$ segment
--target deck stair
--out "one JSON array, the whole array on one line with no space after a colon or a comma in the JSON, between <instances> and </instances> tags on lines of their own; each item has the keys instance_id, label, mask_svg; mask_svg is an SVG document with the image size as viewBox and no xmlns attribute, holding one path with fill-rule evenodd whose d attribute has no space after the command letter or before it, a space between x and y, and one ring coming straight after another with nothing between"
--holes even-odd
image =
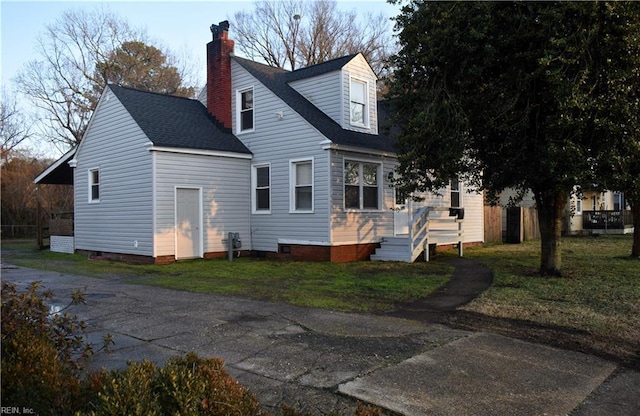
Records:
<instances>
[{"instance_id":1,"label":"deck stair","mask_svg":"<svg viewBox=\"0 0 640 416\"><path fill-rule=\"evenodd\" d=\"M391 261L412 262L411 255L409 248L409 240L408 235L406 236L384 237L380 248L376 249L375 253L370 256L371 260Z\"/></svg>"},{"instance_id":2,"label":"deck stair","mask_svg":"<svg viewBox=\"0 0 640 416\"><path fill-rule=\"evenodd\" d=\"M453 244L458 246L458 253L461 258L463 254L463 232L464 210L460 208L453 209L438 207L421 207L412 218L408 226L409 234L390 237L384 237L380 247L370 256L371 260L388 261L413 262L422 254L427 262L429 260L429 252L428 248L430 244Z\"/></svg>"}]
</instances>

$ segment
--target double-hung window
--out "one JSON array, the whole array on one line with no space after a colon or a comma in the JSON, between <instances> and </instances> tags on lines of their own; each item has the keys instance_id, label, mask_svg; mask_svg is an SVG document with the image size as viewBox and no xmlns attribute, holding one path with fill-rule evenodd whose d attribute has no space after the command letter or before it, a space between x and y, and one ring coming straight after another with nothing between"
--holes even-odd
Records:
<instances>
[{"instance_id":1,"label":"double-hung window","mask_svg":"<svg viewBox=\"0 0 640 416\"><path fill-rule=\"evenodd\" d=\"M313 159L307 159L305 160L290 161L290 180L291 186L290 193L291 197L290 204L290 211L295 212L313 212Z\"/></svg>"},{"instance_id":2,"label":"double-hung window","mask_svg":"<svg viewBox=\"0 0 640 416\"><path fill-rule=\"evenodd\" d=\"M367 82L355 79L351 79L350 84L350 124L355 126L366 127L368 122L367 95Z\"/></svg>"},{"instance_id":3,"label":"double-hung window","mask_svg":"<svg viewBox=\"0 0 640 416\"><path fill-rule=\"evenodd\" d=\"M257 165L253 166L252 175L253 188L252 199L253 213L270 213L270 196L271 198L270 187L271 183L270 176L270 165L266 164L267 165Z\"/></svg>"},{"instance_id":4,"label":"double-hung window","mask_svg":"<svg viewBox=\"0 0 640 416\"><path fill-rule=\"evenodd\" d=\"M250 131L254 129L254 92L253 87L237 91L237 110L238 114L237 119L238 131L241 132Z\"/></svg>"},{"instance_id":5,"label":"double-hung window","mask_svg":"<svg viewBox=\"0 0 640 416\"><path fill-rule=\"evenodd\" d=\"M582 196L581 194L577 194L576 196L575 213L575 214L582 215L582 209L583 211L582 204Z\"/></svg>"},{"instance_id":6,"label":"double-hung window","mask_svg":"<svg viewBox=\"0 0 640 416\"><path fill-rule=\"evenodd\" d=\"M462 208L461 187L460 180L456 178L452 178L450 182L450 200L451 198L450 206L453 208Z\"/></svg>"},{"instance_id":7,"label":"double-hung window","mask_svg":"<svg viewBox=\"0 0 640 416\"><path fill-rule=\"evenodd\" d=\"M100 201L100 173L99 169L95 168L96 169L90 169L88 174L89 184L89 203L95 203Z\"/></svg>"},{"instance_id":8,"label":"double-hung window","mask_svg":"<svg viewBox=\"0 0 640 416\"><path fill-rule=\"evenodd\" d=\"M344 205L345 209L380 209L380 171L381 165L377 163L372 163L353 161L345 161L344 166Z\"/></svg>"}]
</instances>

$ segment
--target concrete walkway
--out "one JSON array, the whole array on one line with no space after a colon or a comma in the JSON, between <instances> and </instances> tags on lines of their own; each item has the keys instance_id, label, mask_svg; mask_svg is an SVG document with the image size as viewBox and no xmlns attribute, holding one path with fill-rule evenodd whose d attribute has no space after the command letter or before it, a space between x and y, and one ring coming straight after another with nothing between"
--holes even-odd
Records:
<instances>
[{"instance_id":1,"label":"concrete walkway","mask_svg":"<svg viewBox=\"0 0 640 416\"><path fill-rule=\"evenodd\" d=\"M216 356L224 359L230 373L257 395L267 410L277 411L283 402L314 414L352 414L358 399L406 415L605 415L640 415L640 373L618 369L615 364L592 356L520 341L489 333L455 330L442 325L396 317L338 313L279 304L126 284L117 279L102 280L2 265L2 280L12 282L23 288L33 281L39 281L56 295L56 302L65 303L74 289L80 289L86 294L87 304L76 308L74 312L89 325L88 340L97 343L109 332L116 343L111 353L101 352L92 356L91 367L124 368L128 360L150 359L159 362L192 351L202 356Z\"/></svg>"}]
</instances>

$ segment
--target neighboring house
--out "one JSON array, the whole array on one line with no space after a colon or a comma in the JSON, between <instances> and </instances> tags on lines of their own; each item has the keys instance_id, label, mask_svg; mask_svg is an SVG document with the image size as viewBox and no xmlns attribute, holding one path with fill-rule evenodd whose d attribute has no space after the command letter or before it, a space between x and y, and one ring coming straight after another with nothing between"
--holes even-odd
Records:
<instances>
[{"instance_id":1,"label":"neighboring house","mask_svg":"<svg viewBox=\"0 0 640 416\"><path fill-rule=\"evenodd\" d=\"M623 193L611 191L603 191L596 189L582 189L582 195L572 195L566 214L565 229L568 234L624 234L633 233L634 228L631 211L628 207Z\"/></svg>"},{"instance_id":2,"label":"neighboring house","mask_svg":"<svg viewBox=\"0 0 640 416\"><path fill-rule=\"evenodd\" d=\"M408 209L406 201L396 196L391 183L397 162L392 139L379 128L382 115L376 95L376 75L360 53L291 72L233 56L233 41L228 38L228 22L212 26L214 40L207 45L207 89L205 102L157 94L110 85L106 87L80 145L72 156L65 155L74 171L75 203L75 249L109 256L161 263L190 258L225 256L227 233L239 233L243 251L295 259L345 261L368 259L388 238L409 233L410 216L428 213L419 207L465 207L463 242L471 244L483 242L483 198L456 181L439 195L425 195L425 201ZM45 181L47 170L35 180Z\"/></svg>"},{"instance_id":3,"label":"neighboring house","mask_svg":"<svg viewBox=\"0 0 640 416\"><path fill-rule=\"evenodd\" d=\"M568 235L589 234L622 234L633 233L633 223L630 209L628 208L623 192L603 191L593 188L583 188L580 193L575 193L570 196L564 215L563 233ZM510 188L500 194L499 205L503 207L502 228L508 242L509 230L511 225L508 221L507 207L511 205L510 202L513 198L517 198L517 193ZM533 194L529 190L515 206L525 210L535 210L535 202Z\"/></svg>"}]
</instances>

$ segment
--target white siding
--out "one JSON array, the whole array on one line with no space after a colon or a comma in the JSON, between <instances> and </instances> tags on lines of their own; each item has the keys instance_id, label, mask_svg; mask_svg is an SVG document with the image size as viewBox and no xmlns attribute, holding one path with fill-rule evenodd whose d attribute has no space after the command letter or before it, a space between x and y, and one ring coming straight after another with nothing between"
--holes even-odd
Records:
<instances>
[{"instance_id":1,"label":"white siding","mask_svg":"<svg viewBox=\"0 0 640 416\"><path fill-rule=\"evenodd\" d=\"M314 77L292 82L290 86L297 90L303 96L337 123L341 124L343 115L342 96L341 92L342 88L341 77L341 71L335 71Z\"/></svg>"},{"instance_id":2,"label":"white siding","mask_svg":"<svg viewBox=\"0 0 640 416\"><path fill-rule=\"evenodd\" d=\"M76 155L77 165L74 173L75 207L75 237L76 249L151 256L153 252L152 241L152 181L151 156L148 150L149 140L115 96L108 89L94 114L87 132ZM88 203L89 196L88 171L96 168L100 171L100 203Z\"/></svg>"},{"instance_id":3,"label":"white siding","mask_svg":"<svg viewBox=\"0 0 640 416\"><path fill-rule=\"evenodd\" d=\"M567 230L571 233L574 232L578 232L583 230L583 216L582 211L585 210L585 202L592 202L590 201L582 201L582 210L579 212L577 212L577 199L583 197L574 194L569 197L569 204L567 208L568 223L569 229ZM593 209L590 205L586 210Z\"/></svg>"},{"instance_id":4,"label":"white siding","mask_svg":"<svg viewBox=\"0 0 640 416\"><path fill-rule=\"evenodd\" d=\"M237 133L235 114L233 118L233 130L237 136L254 153L252 164L271 164L271 214L251 214L251 240L253 250L276 251L278 239L320 242L327 242L329 238L328 213L328 157L320 144L325 138L298 114L236 63L232 60L232 84L233 98L232 109L236 109L235 90L253 86L254 92L255 130L248 133ZM290 159L314 158L314 213L290 213L290 189L289 185ZM280 121L274 112L283 111L284 118Z\"/></svg>"},{"instance_id":5,"label":"white siding","mask_svg":"<svg viewBox=\"0 0 640 416\"><path fill-rule=\"evenodd\" d=\"M475 191L468 192L469 190L464 183L463 185L462 194L463 205L465 209L465 216L463 225L464 229L464 242L484 242L484 198L483 194Z\"/></svg>"},{"instance_id":6,"label":"white siding","mask_svg":"<svg viewBox=\"0 0 640 416\"><path fill-rule=\"evenodd\" d=\"M249 207L250 171L250 160L223 157L164 152L154 152L156 185L155 235L157 256L175 255L175 187L197 188L202 189L203 241L204 253L225 251L226 247L222 243L228 232L239 232L244 249L250 249Z\"/></svg>"},{"instance_id":7,"label":"white siding","mask_svg":"<svg viewBox=\"0 0 640 416\"><path fill-rule=\"evenodd\" d=\"M518 191L512 188L506 188L500 195L499 200L499 204L504 207L508 206L511 200L516 198L518 194ZM535 206L535 201L533 193L531 191L527 191L521 201L519 201L514 205L529 208Z\"/></svg>"},{"instance_id":8,"label":"white siding","mask_svg":"<svg viewBox=\"0 0 640 416\"><path fill-rule=\"evenodd\" d=\"M344 152L333 150L331 154L331 187L332 213L331 217L332 231L332 244L345 244L378 242L384 237L394 236L394 214L392 210L395 206L395 196L394 191L389 181L389 174L393 171L398 162L395 158ZM360 211L344 209L344 175L343 168L345 159L349 160L382 163L382 179L383 205L379 211L368 210ZM462 203L465 209L464 232L464 242L483 242L484 236L483 195L472 191L471 194L463 183L462 192ZM443 207L450 207L450 191L448 187L437 194L424 194L422 201L413 203L414 213L420 206Z\"/></svg>"},{"instance_id":9,"label":"white siding","mask_svg":"<svg viewBox=\"0 0 640 416\"><path fill-rule=\"evenodd\" d=\"M463 242L469 243L474 242L484 242L484 199L483 195L469 188L466 183L461 183L461 191L460 196L465 213L463 228L464 233ZM450 188L449 186L435 194L423 194L424 200L414 205L415 209L420 206L447 207L451 207L451 198Z\"/></svg>"},{"instance_id":10,"label":"white siding","mask_svg":"<svg viewBox=\"0 0 640 416\"><path fill-rule=\"evenodd\" d=\"M512 188L507 188L500 194L498 204L503 207L502 222L502 230L506 232L507 226L507 212L506 208L511 205L511 200L515 200L518 196L518 191ZM531 208L536 206L534 195L529 189L525 194L521 201L519 201L513 206L518 206L527 208Z\"/></svg>"},{"instance_id":11,"label":"white siding","mask_svg":"<svg viewBox=\"0 0 640 416\"><path fill-rule=\"evenodd\" d=\"M343 128L373 134L378 134L377 102L376 89L376 82L377 78L366 61L363 56L359 54L346 65L342 68L342 119L340 123ZM350 81L351 77L368 82L368 128L357 127L350 124Z\"/></svg>"}]
</instances>

